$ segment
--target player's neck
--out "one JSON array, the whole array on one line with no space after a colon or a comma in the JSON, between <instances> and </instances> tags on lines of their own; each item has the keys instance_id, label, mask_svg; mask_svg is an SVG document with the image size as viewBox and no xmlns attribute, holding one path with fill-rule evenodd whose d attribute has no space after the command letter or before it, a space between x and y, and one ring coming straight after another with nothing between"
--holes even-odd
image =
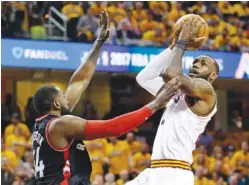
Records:
<instances>
[{"instance_id":1,"label":"player's neck","mask_svg":"<svg viewBox=\"0 0 249 185\"><path fill-rule=\"evenodd\" d=\"M58 117L62 115L61 114L59 111L55 111L51 110L48 114L58 116Z\"/></svg>"}]
</instances>

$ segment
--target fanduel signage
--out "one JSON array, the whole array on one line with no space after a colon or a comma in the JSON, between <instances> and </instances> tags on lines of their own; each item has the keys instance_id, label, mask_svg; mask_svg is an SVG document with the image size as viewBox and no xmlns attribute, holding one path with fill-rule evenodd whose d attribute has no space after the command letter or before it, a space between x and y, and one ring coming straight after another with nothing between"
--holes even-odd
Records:
<instances>
[{"instance_id":1,"label":"fanduel signage","mask_svg":"<svg viewBox=\"0 0 249 185\"><path fill-rule=\"evenodd\" d=\"M85 59L92 46L91 44L49 41L20 40L12 39L2 39L2 67L14 67L37 68L58 69L71 70L75 70ZM112 45L105 44L100 55L96 69L97 71L114 72L138 72L144 68L151 60L163 50L163 48L141 47L130 46L132 47ZM220 77L225 78L245 78L249 79L249 64L248 53L241 54L241 53L207 51L186 51L183 60L183 69L186 74L192 65L194 58L200 55L209 55L216 59L220 68Z\"/></svg>"}]
</instances>

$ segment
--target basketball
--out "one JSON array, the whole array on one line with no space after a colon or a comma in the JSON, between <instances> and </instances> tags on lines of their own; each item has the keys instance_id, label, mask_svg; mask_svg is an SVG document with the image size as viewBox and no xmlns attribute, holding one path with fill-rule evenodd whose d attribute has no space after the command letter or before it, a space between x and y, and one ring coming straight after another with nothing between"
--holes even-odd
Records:
<instances>
[{"instance_id":1,"label":"basketball","mask_svg":"<svg viewBox=\"0 0 249 185\"><path fill-rule=\"evenodd\" d=\"M177 38L179 35L183 24L185 24L195 16L198 17L199 20L202 24L198 34L197 33L197 37L206 37L206 38L203 42L196 44L198 43L190 43L187 49L194 50L200 48L207 40L209 35L209 31L207 22L200 16L195 14L188 14L184 16L183 15L180 19L179 18L175 24L174 29L174 33Z\"/></svg>"}]
</instances>

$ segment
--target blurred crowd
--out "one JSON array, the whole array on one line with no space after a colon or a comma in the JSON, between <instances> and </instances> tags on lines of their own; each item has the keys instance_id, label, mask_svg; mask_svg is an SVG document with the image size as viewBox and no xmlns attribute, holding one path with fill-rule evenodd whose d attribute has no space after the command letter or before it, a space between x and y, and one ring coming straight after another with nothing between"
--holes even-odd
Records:
<instances>
[{"instance_id":1,"label":"blurred crowd","mask_svg":"<svg viewBox=\"0 0 249 185\"><path fill-rule=\"evenodd\" d=\"M182 16L189 13L194 13L203 17L209 25L209 37L208 42L204 45L202 49L212 50L235 51L249 51L249 4L247 1L237 2L224 1L214 2L206 2L202 1L196 2L168 2L162 1L158 2L154 1L146 2L88 2L71 2L2 2L2 36L7 37L41 39L49 39L47 32L49 16L49 7L53 6L60 11L67 21L67 32L68 40L72 41L87 42L92 42L96 37L99 31L98 26L98 16L100 11L106 8L110 16L110 25L111 31L108 43L126 45L153 46L166 46L172 41L173 35L173 27L175 22ZM53 18L61 21L58 17L54 16Z\"/></svg>"},{"instance_id":2,"label":"blurred crowd","mask_svg":"<svg viewBox=\"0 0 249 185\"><path fill-rule=\"evenodd\" d=\"M193 153L193 163L192 168L195 175L195 185L249 185L249 132L242 129L240 125L243 123L236 112L232 120L236 129L231 132L225 132L221 130L211 131L206 130L200 138L196 149ZM142 171L146 168L150 167L150 161L153 141L149 141L148 136L153 133L141 134L139 129L118 138L102 139L85 142L87 148L92 162L93 170L91 180L91 185L123 185L137 176ZM1 145L1 176L3 185L35 185L32 145L31 129L36 115L32 102L32 97L29 98L25 111L25 117L23 120L21 117L20 109L16 103L14 96L8 94L5 101L2 105L1 119L2 132ZM97 112L90 101L84 101L84 110L81 116L87 119L98 119Z\"/></svg>"}]
</instances>

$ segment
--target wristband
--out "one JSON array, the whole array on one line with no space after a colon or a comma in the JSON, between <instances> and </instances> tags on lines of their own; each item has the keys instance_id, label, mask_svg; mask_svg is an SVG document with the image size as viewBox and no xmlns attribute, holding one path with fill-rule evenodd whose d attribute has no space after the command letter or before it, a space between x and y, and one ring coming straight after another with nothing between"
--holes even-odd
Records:
<instances>
[{"instance_id":1,"label":"wristband","mask_svg":"<svg viewBox=\"0 0 249 185\"><path fill-rule=\"evenodd\" d=\"M187 46L188 45L186 41L182 40L178 40L176 43L176 47L180 48L184 50L186 50Z\"/></svg>"}]
</instances>

